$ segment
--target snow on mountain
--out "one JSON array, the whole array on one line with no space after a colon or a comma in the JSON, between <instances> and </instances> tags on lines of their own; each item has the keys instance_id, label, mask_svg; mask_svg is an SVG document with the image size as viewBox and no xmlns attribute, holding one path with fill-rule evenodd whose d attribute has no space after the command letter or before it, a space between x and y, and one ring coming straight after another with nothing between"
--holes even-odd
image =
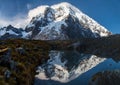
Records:
<instances>
[{"instance_id":1,"label":"snow on mountain","mask_svg":"<svg viewBox=\"0 0 120 85\"><path fill-rule=\"evenodd\" d=\"M35 76L37 79L44 80L51 80L58 81L64 83L66 83L76 78L81 75L81 74L86 72L97 65L98 64L104 61L105 59L106 58L101 58L94 55L86 54L81 54L74 52L65 52L55 51L51 51L49 55L50 57L51 58L47 61L48 62L44 64L40 66L39 66L37 71L39 74ZM35 84L38 85L40 84Z\"/></svg>"},{"instance_id":2,"label":"snow on mountain","mask_svg":"<svg viewBox=\"0 0 120 85\"><path fill-rule=\"evenodd\" d=\"M8 35L9 34L13 35L11 36L17 38L18 38L19 35L19 38L26 38L42 40L60 40L73 39L86 38L84 37L92 38L90 37L94 38L111 35L111 33L105 28L99 24L91 18L85 14L83 13L78 9L70 4L66 2L64 2L62 3L50 6L47 5L38 7L34 9L29 11L28 16L29 17L26 21L30 21L30 23L26 26L25 30L18 29L18 31L18 32L14 30L17 30L17 29L12 30L16 27L14 27L13 26L11 31L6 30L6 27L0 29L0 37L3 37L3 35L4 35L8 34L7 35L7 37L11 38ZM29 20L28 19L31 19L31 21ZM22 33L19 32L21 31ZM4 37L5 38L6 36Z\"/></svg>"},{"instance_id":3,"label":"snow on mountain","mask_svg":"<svg viewBox=\"0 0 120 85\"><path fill-rule=\"evenodd\" d=\"M25 32L26 31L20 28L16 28L11 25L9 25L9 26L1 28L0 31L0 39L5 39L18 38L27 38L28 35L29 37L30 31L29 33Z\"/></svg>"},{"instance_id":4,"label":"snow on mountain","mask_svg":"<svg viewBox=\"0 0 120 85\"><path fill-rule=\"evenodd\" d=\"M15 35L19 35L12 30L7 30L7 28L3 28L1 29L0 30L0 36L2 36L7 33L10 34Z\"/></svg>"},{"instance_id":5,"label":"snow on mountain","mask_svg":"<svg viewBox=\"0 0 120 85\"><path fill-rule=\"evenodd\" d=\"M31 19L31 21L26 27L26 31L29 32L31 31L32 32L31 37L33 39L50 40L59 39L63 40L66 39L77 39L83 37L94 37L107 36L111 34L108 30L99 24L91 18L83 13L78 9L70 4L66 2L64 2L62 3L50 6L43 6L37 7L37 8L30 11L29 16L35 17Z\"/></svg>"}]
</instances>

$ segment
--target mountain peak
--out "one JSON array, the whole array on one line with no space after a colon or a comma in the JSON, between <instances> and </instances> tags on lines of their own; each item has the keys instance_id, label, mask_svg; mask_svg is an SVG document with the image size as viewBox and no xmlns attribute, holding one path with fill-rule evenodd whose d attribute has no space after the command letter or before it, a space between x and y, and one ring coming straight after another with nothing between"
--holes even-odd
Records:
<instances>
[{"instance_id":1,"label":"mountain peak","mask_svg":"<svg viewBox=\"0 0 120 85\"><path fill-rule=\"evenodd\" d=\"M11 25L8 25L7 28L15 28Z\"/></svg>"},{"instance_id":2,"label":"mountain peak","mask_svg":"<svg viewBox=\"0 0 120 85\"><path fill-rule=\"evenodd\" d=\"M10 25L8 27L0 29L1 35L0 37L6 35L9 37L9 35L7 35L12 33L12 37L14 35L19 35L19 37L23 37L24 35L24 38L36 39L41 40L67 40L72 39L89 38L96 38L104 36L108 36L112 34L104 27L99 24L94 20L79 10L79 9L72 5L66 2L64 2L62 3L57 4L50 6L46 5L40 6L36 8L35 8L29 12L29 16L31 19L30 23L26 26L25 30L23 30L17 29ZM9 31L10 30L12 31Z\"/></svg>"},{"instance_id":3,"label":"mountain peak","mask_svg":"<svg viewBox=\"0 0 120 85\"><path fill-rule=\"evenodd\" d=\"M26 30L27 32L31 32L31 38L34 39L51 40L62 39L60 40L69 39L78 39L82 37L92 37L96 38L98 37L107 36L111 34L107 29L99 24L91 18L85 14L80 11L79 9L72 5L66 2L61 3L50 6L42 6L38 7L31 12L38 15L34 16L31 21L30 24L27 25ZM37 13L36 12L37 10Z\"/></svg>"},{"instance_id":4,"label":"mountain peak","mask_svg":"<svg viewBox=\"0 0 120 85\"><path fill-rule=\"evenodd\" d=\"M71 4L67 2L63 2L55 5L53 5L50 7L54 9L55 8L62 8L62 7L67 10L68 8L69 10L68 10L70 13L70 10L74 10L74 11L78 12L82 12L80 10Z\"/></svg>"}]
</instances>

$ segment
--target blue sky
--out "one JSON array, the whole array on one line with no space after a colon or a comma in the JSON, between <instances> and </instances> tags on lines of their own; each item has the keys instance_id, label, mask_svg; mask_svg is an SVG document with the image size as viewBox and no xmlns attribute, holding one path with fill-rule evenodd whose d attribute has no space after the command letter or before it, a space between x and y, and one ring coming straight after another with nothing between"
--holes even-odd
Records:
<instances>
[{"instance_id":1,"label":"blue sky","mask_svg":"<svg viewBox=\"0 0 120 85\"><path fill-rule=\"evenodd\" d=\"M68 2L72 4L78 8L83 12L98 22L105 27L110 31L114 33L120 33L120 0L0 0L0 20L4 19L5 21L9 20L9 21L13 19L17 16L17 17L19 16L20 18L24 18L26 17L28 12L29 12L29 10L41 5L46 5L46 4L50 5L55 4L61 2Z\"/></svg>"}]
</instances>

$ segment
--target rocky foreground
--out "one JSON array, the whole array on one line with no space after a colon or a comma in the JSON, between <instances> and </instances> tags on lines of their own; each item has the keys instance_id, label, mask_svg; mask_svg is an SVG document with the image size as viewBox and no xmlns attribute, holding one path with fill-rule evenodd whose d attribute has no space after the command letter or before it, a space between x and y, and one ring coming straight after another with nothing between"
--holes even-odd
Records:
<instances>
[{"instance_id":1,"label":"rocky foreground","mask_svg":"<svg viewBox=\"0 0 120 85\"><path fill-rule=\"evenodd\" d=\"M10 40L0 41L0 85L32 85L34 82L34 75L36 74L35 71L36 67L47 60L48 58L48 51L50 48L50 47L46 42L42 41L35 41L27 40L17 39L15 40Z\"/></svg>"},{"instance_id":2,"label":"rocky foreground","mask_svg":"<svg viewBox=\"0 0 120 85\"><path fill-rule=\"evenodd\" d=\"M113 71L106 70L108 71L99 72L93 76L90 82L89 81L89 85L119 85L120 83L120 70L111 70Z\"/></svg>"}]
</instances>

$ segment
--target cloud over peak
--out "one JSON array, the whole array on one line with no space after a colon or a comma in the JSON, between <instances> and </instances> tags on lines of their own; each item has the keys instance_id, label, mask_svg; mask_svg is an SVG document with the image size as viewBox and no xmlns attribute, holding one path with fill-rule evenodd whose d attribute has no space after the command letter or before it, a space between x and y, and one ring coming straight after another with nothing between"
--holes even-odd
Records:
<instances>
[{"instance_id":1,"label":"cloud over peak","mask_svg":"<svg viewBox=\"0 0 120 85\"><path fill-rule=\"evenodd\" d=\"M33 9L29 10L27 16L24 14L18 14L14 17L12 19L8 19L4 18L1 14L1 11L0 14L0 27L2 27L10 25L10 24L17 28L25 28L27 24L31 21L32 18L40 14L41 12L42 14L45 10L47 6L48 7L47 5L43 6L39 6ZM27 8L30 9L31 7L31 5L29 4L27 4Z\"/></svg>"}]
</instances>

